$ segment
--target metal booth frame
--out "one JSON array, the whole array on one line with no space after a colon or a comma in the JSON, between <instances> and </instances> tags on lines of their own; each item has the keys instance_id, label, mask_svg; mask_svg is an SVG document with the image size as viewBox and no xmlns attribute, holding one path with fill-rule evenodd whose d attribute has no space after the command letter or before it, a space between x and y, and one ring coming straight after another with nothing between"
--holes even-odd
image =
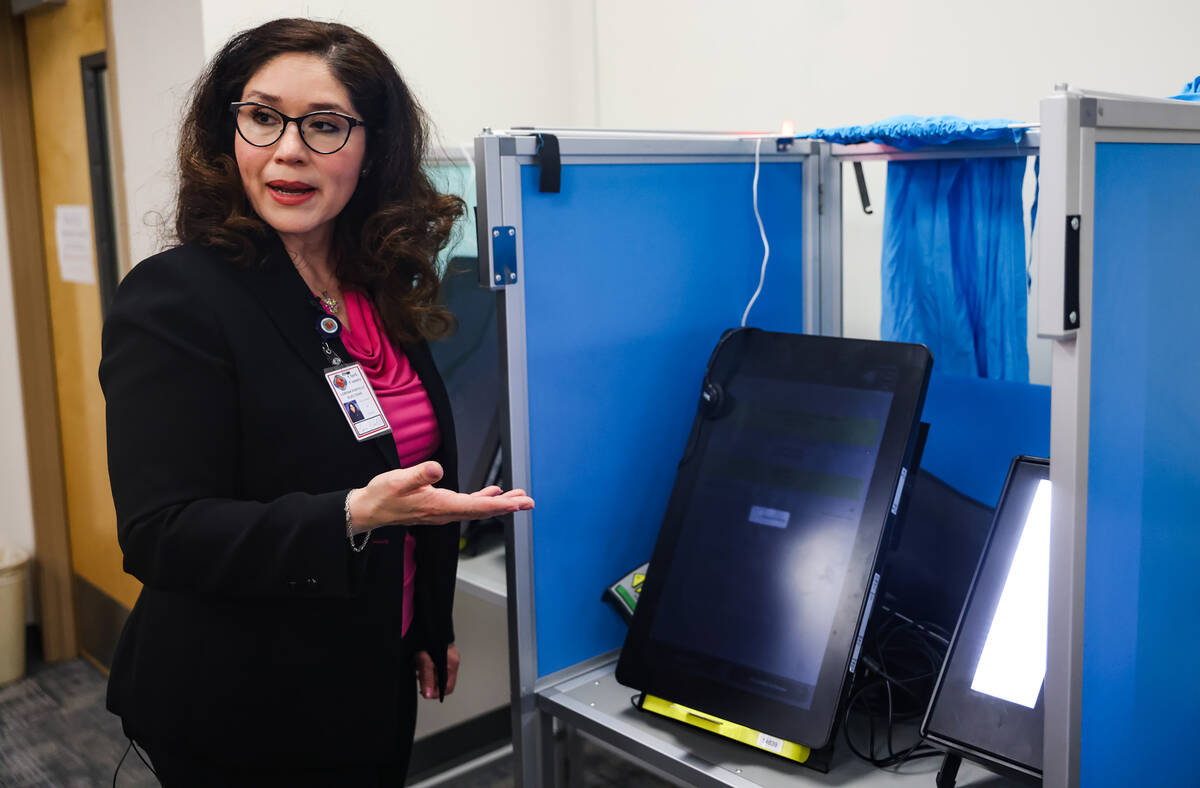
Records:
<instances>
[{"instance_id":1,"label":"metal booth frame","mask_svg":"<svg viewBox=\"0 0 1200 788\"><path fill-rule=\"evenodd\" d=\"M1042 147L1039 255L1041 289L1037 308L1039 336L1055 340L1052 351L1051 483L1056 491L1052 504L1049 633L1045 695L1044 783L1048 786L1080 786L1083 677L1085 578L1087 552L1093 315L1092 305L1097 143L1200 144L1200 104L1092 91L1071 90L1063 86L1040 103Z\"/></svg>"},{"instance_id":2,"label":"metal booth frame","mask_svg":"<svg viewBox=\"0 0 1200 788\"><path fill-rule=\"evenodd\" d=\"M1200 105L1063 88L1041 102L1041 127L1032 127L1020 143L959 144L906 151L870 144L844 146L797 140L789 150L775 151L774 136L762 155L796 157L804 160L804 319L807 332L841 334L842 164L858 161L1041 155L1038 231L1038 336L1053 340L1051 388L1051 480L1056 492L1052 507L1049 631L1045 693L1045 785L1073 787L1080 784L1080 742L1090 410L1093 229L1096 143L1109 142L1200 144ZM556 723L566 730L566 748L577 754L581 734L664 776L686 784L740 786L775 784L751 751L732 762L719 743L630 726L603 708L616 652L600 655L550 675L538 675L531 514L521 512L506 535L507 592L515 772L517 785L554 785L559 779L561 747L555 734ZM497 292L506 421L508 485L527 487L531 481L520 166L537 162L537 129L487 132L476 139L480 284ZM563 164L584 164L753 161L757 136L544 130L559 137ZM897 775L875 776L839 765L838 779L849 785L899 785L906 781ZM496 255L511 228L511 254ZM805 781L792 769L787 779ZM813 774L811 782L829 783Z\"/></svg>"},{"instance_id":3,"label":"metal booth frame","mask_svg":"<svg viewBox=\"0 0 1200 788\"><path fill-rule=\"evenodd\" d=\"M757 144L763 161L804 162L804 315L806 331L840 328L840 315L821 315L822 282L827 289L840 284L840 273L819 270L821 237L806 228L818 228L820 160L817 143L803 140L778 142L774 138L722 134L540 129L486 132L475 140L480 272L480 285L497 291L501 352L501 380L506 382L502 404L507 486L529 488L531 480L525 320L524 268L521 166L538 163L537 133L553 133L559 141L562 165L730 163L753 163ZM537 706L537 692L589 669L586 663L538 679L533 574L532 513L518 512L506 536L506 555L515 782L524 786L542 785L554 757L553 723ZM601 662L612 655L599 655Z\"/></svg>"},{"instance_id":4,"label":"metal booth frame","mask_svg":"<svg viewBox=\"0 0 1200 788\"><path fill-rule=\"evenodd\" d=\"M538 132L556 134L563 164L750 162L762 137L738 135L544 129L485 132L475 140L481 286L497 291L503 378L507 383L502 410L506 415L507 484L527 488L531 483L525 326L524 265L520 167L538 163ZM640 762L643 766L670 779L701 785L757 785L740 773L762 772L762 763L726 768L692 757L675 743L643 740L645 731L621 730L621 724L595 710L598 700L581 705L571 693L594 691L610 681L616 652L606 653L541 678L538 674L531 514L518 512L513 528L506 534L507 586L515 772L518 785L554 785L561 774L561 747L555 734L556 722L566 729L567 748L577 754L581 733ZM1020 144L960 144L907 152L873 144L844 146L797 139L789 146L771 136L764 156L801 158L804 162L804 330L833 336L842 334L842 164L855 161L1035 155L1038 135L1033 129ZM768 783L772 782L770 760L764 759Z\"/></svg>"}]
</instances>

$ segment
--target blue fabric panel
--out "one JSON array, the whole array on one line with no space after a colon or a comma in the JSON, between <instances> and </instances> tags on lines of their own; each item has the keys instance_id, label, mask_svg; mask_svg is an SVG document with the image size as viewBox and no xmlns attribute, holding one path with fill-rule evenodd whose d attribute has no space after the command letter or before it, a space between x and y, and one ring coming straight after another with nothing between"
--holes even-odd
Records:
<instances>
[{"instance_id":1,"label":"blue fabric panel","mask_svg":"<svg viewBox=\"0 0 1200 788\"><path fill-rule=\"evenodd\" d=\"M1197 76L1194 80L1184 85L1180 93L1169 98L1180 100L1200 101L1200 76Z\"/></svg>"},{"instance_id":2,"label":"blue fabric panel","mask_svg":"<svg viewBox=\"0 0 1200 788\"><path fill-rule=\"evenodd\" d=\"M751 205L752 164L694 164L564 165L561 194L539 194L537 167L521 167L532 491L538 505L533 517L538 675L543 676L621 646L626 628L616 612L599 600L605 587L650 557L698 401L705 364L722 331L737 324L758 280L763 251ZM802 332L802 164L763 164L759 186L760 206L772 251L764 288L748 323L769 330Z\"/></svg>"},{"instance_id":3,"label":"blue fabric panel","mask_svg":"<svg viewBox=\"0 0 1200 788\"><path fill-rule=\"evenodd\" d=\"M819 128L802 136L823 139L833 143L850 144L869 142L885 144L904 150L911 150L919 147L965 141L992 141L1018 143L1023 137L1026 129L1020 126L1014 127L1014 121L1003 119L972 120L950 115L926 117L911 115L901 115L873 123L832 128Z\"/></svg>"},{"instance_id":4,"label":"blue fabric panel","mask_svg":"<svg viewBox=\"0 0 1200 788\"><path fill-rule=\"evenodd\" d=\"M936 373L932 375L921 420L930 423L930 431L920 466L962 492L990 506L996 506L1012 459L1019 454L1041 457L1049 457L1050 413L1050 388L1046 386Z\"/></svg>"},{"instance_id":5,"label":"blue fabric panel","mask_svg":"<svg viewBox=\"0 0 1200 788\"><path fill-rule=\"evenodd\" d=\"M1200 145L1104 144L1096 144L1093 302L1081 739L1081 785L1196 785L1194 737L1200 726L1200 685L1193 674L1200 648L1200 619L1195 608L1200 592L1200 366L1195 349L1200 330L1195 294L1200 293L1200 249L1196 243L1194 218L1200 214Z\"/></svg>"},{"instance_id":6,"label":"blue fabric panel","mask_svg":"<svg viewBox=\"0 0 1200 788\"><path fill-rule=\"evenodd\" d=\"M923 343L931 349L939 372L1020 381L1028 381L1026 265L1022 189L1026 160L1022 158L986 158L889 162L882 262L883 294L881 333L882 339Z\"/></svg>"}]
</instances>

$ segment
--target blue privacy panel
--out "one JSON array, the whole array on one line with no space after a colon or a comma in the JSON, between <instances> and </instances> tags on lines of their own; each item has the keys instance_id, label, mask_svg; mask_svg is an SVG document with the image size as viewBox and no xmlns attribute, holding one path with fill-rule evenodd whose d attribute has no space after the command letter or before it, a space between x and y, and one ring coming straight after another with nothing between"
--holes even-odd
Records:
<instances>
[{"instance_id":1,"label":"blue privacy panel","mask_svg":"<svg viewBox=\"0 0 1200 788\"><path fill-rule=\"evenodd\" d=\"M939 374L935 372L932 376L921 420L930 423L930 431L920 466L962 492L990 506L996 506L1013 457L1020 454L1041 457L1049 457L1050 413L1050 388L1046 386L957 375Z\"/></svg>"},{"instance_id":2,"label":"blue privacy panel","mask_svg":"<svg viewBox=\"0 0 1200 788\"><path fill-rule=\"evenodd\" d=\"M698 401L706 361L723 330L737 325L758 281L762 249L751 201L752 164L695 164L564 165L560 194L539 194L537 167L521 167L532 491L538 506L533 518L538 676L543 676L621 646L626 628L616 612L600 600L603 589L650 557ZM775 331L802 332L802 164L763 164L759 185L760 207L771 247L766 283L748 324Z\"/></svg>"},{"instance_id":3,"label":"blue privacy panel","mask_svg":"<svg viewBox=\"0 0 1200 788\"><path fill-rule=\"evenodd\" d=\"M1200 251L1196 231L1200 208L1200 145L1098 144L1096 148L1093 304L1081 737L1081 785L1196 785L1194 742L1200 723L1200 684L1194 674L1200 647L1200 475L1200 325Z\"/></svg>"}]
</instances>

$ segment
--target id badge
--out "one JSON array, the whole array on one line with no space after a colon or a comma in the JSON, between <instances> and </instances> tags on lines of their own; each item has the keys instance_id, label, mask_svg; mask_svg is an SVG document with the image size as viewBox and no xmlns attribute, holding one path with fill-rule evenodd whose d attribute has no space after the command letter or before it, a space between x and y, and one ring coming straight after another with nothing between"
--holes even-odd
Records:
<instances>
[{"instance_id":1,"label":"id badge","mask_svg":"<svg viewBox=\"0 0 1200 788\"><path fill-rule=\"evenodd\" d=\"M391 428L370 384L358 362L326 370L324 374L343 414L357 440L362 441L392 432Z\"/></svg>"}]
</instances>

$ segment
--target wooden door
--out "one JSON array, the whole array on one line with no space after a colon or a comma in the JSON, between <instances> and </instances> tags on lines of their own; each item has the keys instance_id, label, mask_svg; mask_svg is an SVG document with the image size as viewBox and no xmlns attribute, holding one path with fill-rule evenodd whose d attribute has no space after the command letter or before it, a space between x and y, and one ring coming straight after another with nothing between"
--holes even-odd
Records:
<instances>
[{"instance_id":1,"label":"wooden door","mask_svg":"<svg viewBox=\"0 0 1200 788\"><path fill-rule=\"evenodd\" d=\"M107 471L103 396L97 379L102 321L101 285L107 272L101 264L116 238L111 216L104 213L104 198L93 200L100 171L89 157L89 128L84 99L90 68L107 46L104 0L70 0L64 5L41 8L25 15L25 24L49 309L57 390L44 398L45 407L58 407L73 585L80 650L107 666L125 616L141 588L136 580L123 572ZM92 151L96 150L93 110ZM90 73L93 89L97 72Z\"/></svg>"}]
</instances>

